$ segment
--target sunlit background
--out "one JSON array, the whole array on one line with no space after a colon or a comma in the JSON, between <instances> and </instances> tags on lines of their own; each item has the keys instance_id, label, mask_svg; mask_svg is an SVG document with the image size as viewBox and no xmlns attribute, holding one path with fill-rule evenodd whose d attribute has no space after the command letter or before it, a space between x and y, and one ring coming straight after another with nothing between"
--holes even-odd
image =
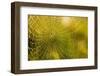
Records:
<instances>
[{"instance_id":1,"label":"sunlit background","mask_svg":"<svg viewBox=\"0 0 100 76\"><path fill-rule=\"evenodd\" d=\"M68 16L62 17L64 16L46 16L36 15L38 16L34 15L28 15L28 60L46 60L63 59L72 59L87 58L88 56L88 18L86 17L80 17Z\"/></svg>"}]
</instances>

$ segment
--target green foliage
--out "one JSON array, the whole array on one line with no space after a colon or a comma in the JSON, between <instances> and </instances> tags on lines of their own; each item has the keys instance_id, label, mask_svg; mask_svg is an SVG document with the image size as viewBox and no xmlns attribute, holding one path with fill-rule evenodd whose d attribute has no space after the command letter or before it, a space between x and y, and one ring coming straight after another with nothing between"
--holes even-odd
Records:
<instances>
[{"instance_id":1,"label":"green foliage","mask_svg":"<svg viewBox=\"0 0 100 76\"><path fill-rule=\"evenodd\" d=\"M29 15L28 18L28 60L41 60L58 59L65 59L82 58L87 58L88 54L88 35L87 31L89 30L87 30L88 24L87 26L88 22L87 24L88 21L87 17L69 17L53 16L41 16Z\"/></svg>"}]
</instances>

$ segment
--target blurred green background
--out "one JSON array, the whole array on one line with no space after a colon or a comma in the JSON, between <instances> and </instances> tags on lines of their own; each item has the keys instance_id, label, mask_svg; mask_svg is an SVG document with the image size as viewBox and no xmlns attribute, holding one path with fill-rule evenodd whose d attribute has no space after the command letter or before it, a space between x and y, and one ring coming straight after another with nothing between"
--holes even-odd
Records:
<instances>
[{"instance_id":1,"label":"blurred green background","mask_svg":"<svg viewBox=\"0 0 100 76\"><path fill-rule=\"evenodd\" d=\"M63 59L72 59L87 58L88 56L88 18L86 17L81 17L67 16L63 17L65 16L50 16L32 15L28 15L28 60L46 60Z\"/></svg>"}]
</instances>

